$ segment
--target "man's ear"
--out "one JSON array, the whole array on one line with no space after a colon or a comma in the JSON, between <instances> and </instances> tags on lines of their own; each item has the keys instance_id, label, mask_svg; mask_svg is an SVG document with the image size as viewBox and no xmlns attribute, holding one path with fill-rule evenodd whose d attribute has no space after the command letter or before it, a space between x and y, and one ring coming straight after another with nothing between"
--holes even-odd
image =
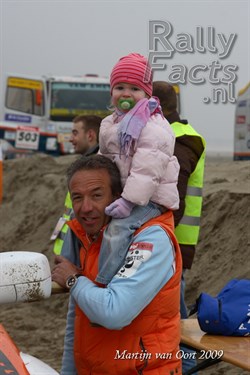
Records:
<instances>
[{"instance_id":1,"label":"man's ear","mask_svg":"<svg viewBox=\"0 0 250 375\"><path fill-rule=\"evenodd\" d=\"M87 133L87 137L89 142L94 142L92 141L96 140L96 134L94 130L93 129L89 129Z\"/></svg>"}]
</instances>

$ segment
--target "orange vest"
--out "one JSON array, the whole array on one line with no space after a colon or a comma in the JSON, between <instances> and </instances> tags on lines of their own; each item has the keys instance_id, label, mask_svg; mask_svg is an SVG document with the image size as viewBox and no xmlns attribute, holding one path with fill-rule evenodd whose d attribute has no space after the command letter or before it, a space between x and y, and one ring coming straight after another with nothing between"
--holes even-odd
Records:
<instances>
[{"instance_id":1,"label":"orange vest","mask_svg":"<svg viewBox=\"0 0 250 375\"><path fill-rule=\"evenodd\" d=\"M120 330L109 330L103 327L91 323L82 310L76 305L74 353L77 371L78 375L136 375L140 374L155 375L169 375L176 374L181 375L181 360L176 357L176 353L179 349L180 335L180 316L179 312L180 298L180 281L182 269L182 264L179 246L173 232L174 228L172 211L170 211L149 221L138 230L135 235L148 226L159 225L164 229L176 248L176 272L150 303L129 325ZM80 251L81 264L83 269L83 274L94 282L98 269L98 258L102 236L89 246L85 233L74 219L70 226L81 239L83 246Z\"/></svg>"},{"instance_id":2,"label":"orange vest","mask_svg":"<svg viewBox=\"0 0 250 375\"><path fill-rule=\"evenodd\" d=\"M0 354L1 352L0 359L1 373L4 374L9 374L28 375L30 374L26 368L22 359L20 355L20 351L19 350L16 346L7 332L1 324L0 325Z\"/></svg>"}]
</instances>

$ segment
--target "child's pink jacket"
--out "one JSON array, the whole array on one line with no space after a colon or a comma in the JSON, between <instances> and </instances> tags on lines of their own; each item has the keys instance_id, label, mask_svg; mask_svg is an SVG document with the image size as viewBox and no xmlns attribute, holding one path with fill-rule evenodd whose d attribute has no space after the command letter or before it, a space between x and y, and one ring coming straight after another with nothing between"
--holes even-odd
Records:
<instances>
[{"instance_id":1,"label":"child's pink jacket","mask_svg":"<svg viewBox=\"0 0 250 375\"><path fill-rule=\"evenodd\" d=\"M159 114L152 115L143 129L137 142L136 148L132 150L127 158L122 153L120 156L120 150L118 142L118 129L119 123L114 123L114 114L104 118L101 124L99 139L100 153L114 161L120 170L123 189L122 197L137 205L147 205L150 200L156 203L164 206L172 210L178 209L179 205L179 197L177 188L177 184L179 171L179 164L175 156L173 155L175 143L175 137L174 133L166 119Z\"/></svg>"}]
</instances>

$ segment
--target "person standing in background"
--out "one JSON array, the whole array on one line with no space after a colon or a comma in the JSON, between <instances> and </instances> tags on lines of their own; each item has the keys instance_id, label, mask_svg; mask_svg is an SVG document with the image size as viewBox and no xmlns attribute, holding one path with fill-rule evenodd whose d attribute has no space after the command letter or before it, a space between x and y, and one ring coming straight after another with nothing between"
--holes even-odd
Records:
<instances>
[{"instance_id":1,"label":"person standing in background","mask_svg":"<svg viewBox=\"0 0 250 375\"><path fill-rule=\"evenodd\" d=\"M89 156L95 154L99 151L99 131L102 118L98 116L94 115L79 115L73 119L73 126L71 135L70 140L74 148L76 154L81 154L85 156ZM51 239L55 241L53 250L56 255L60 254L62 249L64 239L68 229L66 222L70 219L72 211L72 204L70 196L68 191L65 199L64 212L62 216L60 217L52 234Z\"/></svg>"},{"instance_id":2,"label":"person standing in background","mask_svg":"<svg viewBox=\"0 0 250 375\"><path fill-rule=\"evenodd\" d=\"M3 160L2 151L1 140L0 143L0 205L2 201L3 191Z\"/></svg>"},{"instance_id":3,"label":"person standing in background","mask_svg":"<svg viewBox=\"0 0 250 375\"><path fill-rule=\"evenodd\" d=\"M179 209L174 211L175 233L180 246L182 256L183 268L181 284L181 319L187 319L188 313L185 301L185 279L184 277L186 270L191 268L195 253L195 247L198 241L200 226L200 221L202 206L202 192L204 171L205 159L205 150L206 144L204 138L189 124L187 120L181 120L177 108L177 96L174 87L165 81L155 81L153 84L153 96L158 97L161 105L163 114L170 124L175 133L176 139L174 154L177 158L180 166L177 188L179 193L180 201ZM183 360L183 372L194 366L194 360ZM181 348L186 351L186 348Z\"/></svg>"},{"instance_id":4,"label":"person standing in background","mask_svg":"<svg viewBox=\"0 0 250 375\"><path fill-rule=\"evenodd\" d=\"M70 138L70 142L71 142L74 148L76 154L81 154L86 156L98 153L99 147L99 130L102 119L101 117L93 115L79 115L73 119L73 124L72 133Z\"/></svg>"}]
</instances>

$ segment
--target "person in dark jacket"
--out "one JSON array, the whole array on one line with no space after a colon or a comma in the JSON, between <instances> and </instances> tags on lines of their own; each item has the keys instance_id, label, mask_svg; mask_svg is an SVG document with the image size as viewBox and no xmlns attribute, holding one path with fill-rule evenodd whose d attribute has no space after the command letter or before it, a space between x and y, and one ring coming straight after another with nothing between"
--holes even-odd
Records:
<instances>
[{"instance_id":1,"label":"person in dark jacket","mask_svg":"<svg viewBox=\"0 0 250 375\"><path fill-rule=\"evenodd\" d=\"M187 121L181 119L177 110L177 96L174 87L170 84L164 81L155 81L153 84L153 95L159 98L163 113L165 117L171 125L176 135L176 140L174 154L177 158L180 165L180 169L177 186L180 199L179 209L174 211L175 229L175 233L179 242L182 255L183 268L181 288L181 318L186 319L188 315L185 299L185 281L184 277L186 270L191 268L195 253L195 246L198 241L202 203L202 192L205 156L205 140ZM193 361L187 360L183 360L183 371L188 369L194 365Z\"/></svg>"},{"instance_id":2,"label":"person in dark jacket","mask_svg":"<svg viewBox=\"0 0 250 375\"><path fill-rule=\"evenodd\" d=\"M99 134L100 126L102 119L101 117L94 115L79 115L73 119L73 125L70 140L69 140L72 144L74 148L76 154L81 154L86 156L96 154L99 149Z\"/></svg>"}]
</instances>

